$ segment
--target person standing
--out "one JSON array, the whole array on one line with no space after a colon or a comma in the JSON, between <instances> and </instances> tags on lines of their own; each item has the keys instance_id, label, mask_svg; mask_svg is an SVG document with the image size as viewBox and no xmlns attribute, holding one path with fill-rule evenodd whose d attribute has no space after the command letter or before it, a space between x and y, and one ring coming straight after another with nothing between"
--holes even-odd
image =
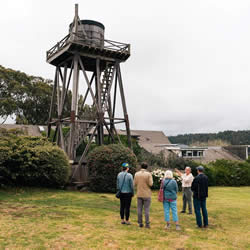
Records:
<instances>
[{"instance_id":1,"label":"person standing","mask_svg":"<svg viewBox=\"0 0 250 250\"><path fill-rule=\"evenodd\" d=\"M194 178L191 172L191 168L188 166L186 166L185 170L185 174L183 174L177 169L175 169L177 173L182 179L183 197L183 208L181 212L181 213L185 213L186 211L186 206L188 202L188 206L189 214L192 214L192 193L191 186Z\"/></svg>"},{"instance_id":2,"label":"person standing","mask_svg":"<svg viewBox=\"0 0 250 250\"><path fill-rule=\"evenodd\" d=\"M117 190L120 190L121 194L120 195L120 210L121 224L131 225L129 224L131 224L129 220L130 214L130 208L133 195L134 195L133 178L132 174L128 173L130 167L128 163L123 163L122 166L122 172L119 173L117 177ZM125 214L125 219L127 220L124 220L124 216Z\"/></svg>"},{"instance_id":3,"label":"person standing","mask_svg":"<svg viewBox=\"0 0 250 250\"><path fill-rule=\"evenodd\" d=\"M173 179L173 175L172 171L168 170L165 173L165 178L162 185L164 192L163 190L164 197L163 201L164 215L166 223L165 229L170 229L170 208L172 212L173 221L175 222L176 226L176 230L180 230L181 229L179 223L178 224L177 204L177 197L178 187L177 182Z\"/></svg>"},{"instance_id":4,"label":"person standing","mask_svg":"<svg viewBox=\"0 0 250 250\"><path fill-rule=\"evenodd\" d=\"M208 196L208 177L204 174L204 170L203 166L199 166L197 168L196 167L198 175L194 178L191 188L193 192L193 201L196 218L196 222L198 227L201 228L202 226L201 210L202 210L203 222L203 226L204 228L208 227L208 217L206 205L206 199Z\"/></svg>"},{"instance_id":5,"label":"person standing","mask_svg":"<svg viewBox=\"0 0 250 250\"><path fill-rule=\"evenodd\" d=\"M139 227L143 227L143 220L142 216L143 212L143 208L144 208L145 214L145 218L146 228L150 228L149 212L150 208L151 201L151 197L152 191L151 193L151 188L153 184L153 179L151 173L147 171L148 166L147 163L142 163L141 166L141 170L136 173L135 175L134 182L134 186L136 187L137 193L137 209L138 221Z\"/></svg>"}]
</instances>

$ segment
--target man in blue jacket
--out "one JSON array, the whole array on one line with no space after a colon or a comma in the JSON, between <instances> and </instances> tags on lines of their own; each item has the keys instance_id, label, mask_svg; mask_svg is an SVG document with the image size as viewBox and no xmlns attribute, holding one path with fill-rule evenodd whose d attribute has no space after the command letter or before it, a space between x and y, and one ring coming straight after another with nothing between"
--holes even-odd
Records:
<instances>
[{"instance_id":1,"label":"man in blue jacket","mask_svg":"<svg viewBox=\"0 0 250 250\"><path fill-rule=\"evenodd\" d=\"M208 217L206 205L206 199L208 196L208 177L204 174L204 170L203 166L199 166L196 168L198 174L195 178L192 183L191 189L193 192L193 201L196 218L197 226L202 229L202 221L200 209L201 211L202 209L203 223L204 228L208 227Z\"/></svg>"}]
</instances>

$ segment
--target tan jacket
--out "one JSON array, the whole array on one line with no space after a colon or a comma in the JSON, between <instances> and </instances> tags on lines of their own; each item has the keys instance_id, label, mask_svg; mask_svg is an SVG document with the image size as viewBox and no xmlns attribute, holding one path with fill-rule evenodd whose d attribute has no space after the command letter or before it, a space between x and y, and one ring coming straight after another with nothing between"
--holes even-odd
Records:
<instances>
[{"instance_id":1,"label":"tan jacket","mask_svg":"<svg viewBox=\"0 0 250 250\"><path fill-rule=\"evenodd\" d=\"M144 169L142 169L136 173L134 179L134 185L137 191L137 197L146 198L150 198L152 193L150 188L153 184L153 179L151 173Z\"/></svg>"}]
</instances>

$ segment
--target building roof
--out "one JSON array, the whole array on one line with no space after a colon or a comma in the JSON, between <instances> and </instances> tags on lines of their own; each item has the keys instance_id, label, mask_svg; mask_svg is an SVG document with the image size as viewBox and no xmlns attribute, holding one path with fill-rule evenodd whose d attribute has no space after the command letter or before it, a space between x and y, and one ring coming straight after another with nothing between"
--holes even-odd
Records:
<instances>
[{"instance_id":1,"label":"building roof","mask_svg":"<svg viewBox=\"0 0 250 250\"><path fill-rule=\"evenodd\" d=\"M134 133L139 135L139 141L145 143L163 144L170 144L170 141L169 141L167 136L165 136L164 132L160 131L141 130L140 130L131 130L131 133Z\"/></svg>"},{"instance_id":2,"label":"building roof","mask_svg":"<svg viewBox=\"0 0 250 250\"><path fill-rule=\"evenodd\" d=\"M241 161L242 159L234 154L228 151L222 147L208 147L208 148L205 152L205 153L204 157L199 158L199 161L202 163L207 163L221 159L230 160L234 160Z\"/></svg>"},{"instance_id":3,"label":"building roof","mask_svg":"<svg viewBox=\"0 0 250 250\"><path fill-rule=\"evenodd\" d=\"M159 147L159 144L170 144L170 143L167 136L165 136L164 132L160 131L141 130L131 130L131 133L134 133L139 135L138 140L139 145L149 152L156 154L161 152L162 151L166 152L163 147Z\"/></svg>"},{"instance_id":4,"label":"building roof","mask_svg":"<svg viewBox=\"0 0 250 250\"><path fill-rule=\"evenodd\" d=\"M0 127L1 128L9 130L14 129L18 129L22 130L25 134L32 136L41 136L41 132L40 131L39 126L35 125L27 125L11 124L1 124Z\"/></svg>"}]
</instances>

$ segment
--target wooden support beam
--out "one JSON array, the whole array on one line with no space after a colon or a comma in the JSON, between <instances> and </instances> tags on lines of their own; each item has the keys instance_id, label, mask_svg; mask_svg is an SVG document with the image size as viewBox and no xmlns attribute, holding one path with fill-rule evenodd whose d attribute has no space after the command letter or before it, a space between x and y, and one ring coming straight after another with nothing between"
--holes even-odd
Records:
<instances>
[{"instance_id":1,"label":"wooden support beam","mask_svg":"<svg viewBox=\"0 0 250 250\"><path fill-rule=\"evenodd\" d=\"M54 80L54 82L52 94L50 108L49 115L48 124L48 128L47 137L50 137L51 128L51 124L53 111L55 95L56 91L57 81L57 68L56 68Z\"/></svg>"},{"instance_id":2,"label":"wooden support beam","mask_svg":"<svg viewBox=\"0 0 250 250\"><path fill-rule=\"evenodd\" d=\"M79 167L82 163L84 159L85 158L91 143L95 134L97 130L98 125L98 123L95 127L93 132L89 140L87 145L86 146L82 155L79 161L79 165L78 165Z\"/></svg>"},{"instance_id":3,"label":"wooden support beam","mask_svg":"<svg viewBox=\"0 0 250 250\"><path fill-rule=\"evenodd\" d=\"M61 106L60 99L60 85L59 81L60 83L59 76L60 69L61 68L57 67L57 114L59 118L60 114Z\"/></svg>"},{"instance_id":4,"label":"wooden support beam","mask_svg":"<svg viewBox=\"0 0 250 250\"><path fill-rule=\"evenodd\" d=\"M101 88L100 79L101 75L100 70L100 60L98 57L96 60L96 84L97 92L96 90L97 98L98 114L99 120L99 124L97 129L98 133L98 144L101 145L103 144L104 140L103 122L104 113L102 109L101 96Z\"/></svg>"},{"instance_id":5,"label":"wooden support beam","mask_svg":"<svg viewBox=\"0 0 250 250\"><path fill-rule=\"evenodd\" d=\"M79 61L81 69L83 73L85 80L87 84L92 98L95 106L96 108L98 113L99 113L99 109L96 101L95 96L91 87L88 77L83 64L81 59L79 56Z\"/></svg>"},{"instance_id":6,"label":"wooden support beam","mask_svg":"<svg viewBox=\"0 0 250 250\"><path fill-rule=\"evenodd\" d=\"M123 110L125 121L126 119L126 129L127 133L128 145L131 149L132 147L131 139L130 128L128 116L126 104L124 92L122 80L120 66L120 64L117 65L118 80L120 92L122 103Z\"/></svg>"},{"instance_id":7,"label":"wooden support beam","mask_svg":"<svg viewBox=\"0 0 250 250\"><path fill-rule=\"evenodd\" d=\"M71 118L70 131L70 135L68 151L68 155L71 160L74 160L75 152L74 148L75 130L75 120L77 104L77 100L78 92L77 94L78 87L77 87L79 79L79 63L78 58L80 57L76 54L74 57L73 79L72 99L71 110Z\"/></svg>"},{"instance_id":8,"label":"wooden support beam","mask_svg":"<svg viewBox=\"0 0 250 250\"><path fill-rule=\"evenodd\" d=\"M111 137L113 142L115 142L115 138L114 138L113 134L109 128L108 125L104 119L104 124L108 132Z\"/></svg>"},{"instance_id":9,"label":"wooden support beam","mask_svg":"<svg viewBox=\"0 0 250 250\"><path fill-rule=\"evenodd\" d=\"M65 103L66 102L66 98L68 93L69 85L71 80L72 72L73 72L74 60L72 60L70 71L70 73L68 79L67 86L64 94L62 106L62 111L61 116L63 116Z\"/></svg>"},{"instance_id":10,"label":"wooden support beam","mask_svg":"<svg viewBox=\"0 0 250 250\"><path fill-rule=\"evenodd\" d=\"M83 102L80 109L83 109L85 103L88 95L89 93L89 88L87 88L87 90L83 99ZM95 75L94 71L93 73L90 81L90 87L92 85Z\"/></svg>"}]
</instances>

